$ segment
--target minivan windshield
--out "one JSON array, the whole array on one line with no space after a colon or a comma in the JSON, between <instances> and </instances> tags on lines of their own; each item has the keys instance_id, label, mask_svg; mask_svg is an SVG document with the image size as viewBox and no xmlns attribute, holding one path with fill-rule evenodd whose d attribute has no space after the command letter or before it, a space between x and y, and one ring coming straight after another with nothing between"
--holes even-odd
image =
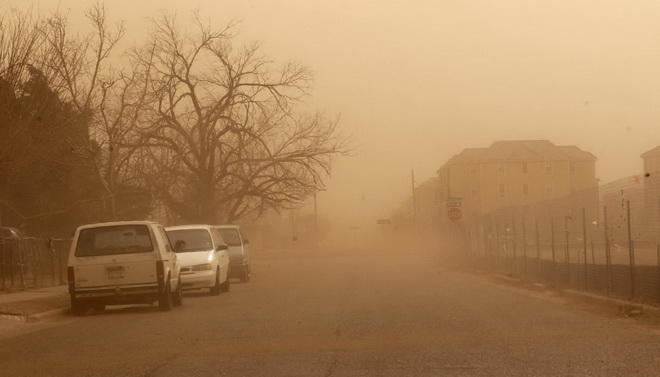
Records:
<instances>
[{"instance_id":1,"label":"minivan windshield","mask_svg":"<svg viewBox=\"0 0 660 377\"><path fill-rule=\"evenodd\" d=\"M228 246L241 246L241 241L240 234L238 230L234 228L220 228L218 229L223 239Z\"/></svg>"},{"instance_id":2,"label":"minivan windshield","mask_svg":"<svg viewBox=\"0 0 660 377\"><path fill-rule=\"evenodd\" d=\"M121 254L144 253L153 251L153 246L149 230L146 225L120 225L116 226L107 226L80 230L75 255L81 257Z\"/></svg>"},{"instance_id":3,"label":"minivan windshield","mask_svg":"<svg viewBox=\"0 0 660 377\"><path fill-rule=\"evenodd\" d=\"M181 229L179 230L168 230L166 231L171 243L177 253L188 252L205 251L213 249L213 244L210 232L206 229Z\"/></svg>"}]
</instances>

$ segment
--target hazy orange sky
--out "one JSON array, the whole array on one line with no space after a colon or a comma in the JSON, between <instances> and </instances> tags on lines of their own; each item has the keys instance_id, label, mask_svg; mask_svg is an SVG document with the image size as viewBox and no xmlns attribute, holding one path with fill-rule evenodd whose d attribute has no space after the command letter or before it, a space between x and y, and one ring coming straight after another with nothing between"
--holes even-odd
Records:
<instances>
[{"instance_id":1,"label":"hazy orange sky","mask_svg":"<svg viewBox=\"0 0 660 377\"><path fill-rule=\"evenodd\" d=\"M410 169L414 167L420 180L430 177L445 160L466 147L486 146L497 139L548 139L558 144L574 144L597 155L598 175L602 182L641 172L640 154L660 143L660 1L556 0L434 0L401 1L223 0L105 1L110 17L127 21L127 42L140 41L146 30L145 18L162 10L179 12L182 17L195 8L219 26L231 20L240 20L240 40L263 42L264 51L276 61L296 60L310 67L315 73L315 88L308 107L332 114L341 114L343 132L355 136L353 157L337 159L327 191L319 197L320 211L336 218L350 218L352 223L369 222L384 216L410 192ZM79 20L83 8L94 2L85 0L43 0L32 3L42 13L54 8L71 9L71 18ZM24 7L30 1L0 0L0 8Z\"/></svg>"}]
</instances>

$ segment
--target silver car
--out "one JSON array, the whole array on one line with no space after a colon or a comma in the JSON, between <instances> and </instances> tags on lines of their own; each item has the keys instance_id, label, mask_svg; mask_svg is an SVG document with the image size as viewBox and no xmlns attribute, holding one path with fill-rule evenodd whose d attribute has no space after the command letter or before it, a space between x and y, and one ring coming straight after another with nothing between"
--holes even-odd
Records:
<instances>
[{"instance_id":1,"label":"silver car","mask_svg":"<svg viewBox=\"0 0 660 377\"><path fill-rule=\"evenodd\" d=\"M229 273L230 277L240 279L242 283L250 281L251 271L250 256L248 248L249 240L243 236L238 225L221 225L213 227L219 230L228 247L230 262Z\"/></svg>"}]
</instances>

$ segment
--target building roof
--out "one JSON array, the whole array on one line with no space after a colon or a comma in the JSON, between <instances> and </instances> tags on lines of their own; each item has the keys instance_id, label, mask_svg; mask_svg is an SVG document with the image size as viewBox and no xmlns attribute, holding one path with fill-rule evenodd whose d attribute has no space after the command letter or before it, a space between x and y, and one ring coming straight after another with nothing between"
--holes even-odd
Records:
<instances>
[{"instance_id":1,"label":"building roof","mask_svg":"<svg viewBox=\"0 0 660 377\"><path fill-rule=\"evenodd\" d=\"M568 146L558 146L547 140L515 140L513 141L497 141L487 148L468 148L451 158L448 162L449 164L460 163L470 163L502 161L593 161L597 158L592 154L582 150L576 146L572 145Z\"/></svg>"},{"instance_id":2,"label":"building roof","mask_svg":"<svg viewBox=\"0 0 660 377\"><path fill-rule=\"evenodd\" d=\"M629 191L630 190L639 189L639 190L643 189L643 177L640 175L634 175L621 178L615 180L602 185L598 188L601 195L607 195L613 193L619 193L625 190Z\"/></svg>"},{"instance_id":3,"label":"building roof","mask_svg":"<svg viewBox=\"0 0 660 377\"><path fill-rule=\"evenodd\" d=\"M641 157L644 158L658 156L660 156L660 146L658 146L654 148L641 154Z\"/></svg>"}]
</instances>

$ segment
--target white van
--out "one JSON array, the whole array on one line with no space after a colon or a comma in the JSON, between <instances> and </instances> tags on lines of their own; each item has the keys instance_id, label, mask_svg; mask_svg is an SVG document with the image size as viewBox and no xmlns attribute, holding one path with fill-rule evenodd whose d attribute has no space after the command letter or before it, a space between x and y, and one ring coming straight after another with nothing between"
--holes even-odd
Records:
<instances>
[{"instance_id":1,"label":"white van","mask_svg":"<svg viewBox=\"0 0 660 377\"><path fill-rule=\"evenodd\" d=\"M218 295L222 292L230 291L229 270L229 256L226 244L219 232L208 225L184 225L167 227L166 232L178 256L181 266L181 275L183 290L202 289L209 289L211 295Z\"/></svg>"},{"instance_id":2,"label":"white van","mask_svg":"<svg viewBox=\"0 0 660 377\"><path fill-rule=\"evenodd\" d=\"M103 310L106 305L141 304L152 304L157 301L161 310L170 310L173 305L180 305L182 301L182 288L177 257L162 225L147 221L123 221L85 225L78 228L75 233L68 260L68 283L71 300L71 309L73 314L78 315L84 314L88 309Z\"/></svg>"}]
</instances>

